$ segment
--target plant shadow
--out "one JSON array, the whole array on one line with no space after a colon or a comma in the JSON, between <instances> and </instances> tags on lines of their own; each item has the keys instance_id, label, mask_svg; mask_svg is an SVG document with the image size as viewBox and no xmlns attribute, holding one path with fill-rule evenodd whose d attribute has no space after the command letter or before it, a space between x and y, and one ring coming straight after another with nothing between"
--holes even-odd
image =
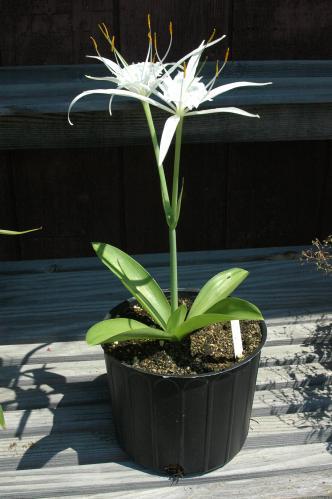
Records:
<instances>
[{"instance_id":1,"label":"plant shadow","mask_svg":"<svg viewBox=\"0 0 332 499\"><path fill-rule=\"evenodd\" d=\"M91 464L115 461L119 462L128 459L117 443L111 412L111 406L106 374L85 381L83 372L81 380L76 381L54 372L46 364L37 367L32 364L29 370L29 358L37 351L34 349L26 355L19 366L3 366L1 359L1 387L6 388L7 398L2 404L4 409L8 414L9 423L11 410L19 411L20 417L13 430L9 432L14 439L8 450L26 449L19 460L16 452L10 453L10 461L18 470L42 468L48 463L59 465L68 463L75 464ZM48 427L50 420L53 424L48 434L40 438ZM68 449L76 452L77 462L72 454ZM37 349L49 346L42 344Z\"/></svg>"},{"instance_id":2,"label":"plant shadow","mask_svg":"<svg viewBox=\"0 0 332 499\"><path fill-rule=\"evenodd\" d=\"M310 428L305 443L316 442L326 442L326 450L332 454L332 429L330 425L332 404L332 374L327 371L332 369L332 323L323 325L318 323L313 334L302 343L303 346L312 347L312 352L308 358L309 363L288 366L288 374L294 381L294 387L290 395L289 389L280 389L273 392L274 400L278 403L271 407L271 414L278 416L280 420L294 425L294 428ZM295 414L294 420L284 417L284 414Z\"/></svg>"}]
</instances>

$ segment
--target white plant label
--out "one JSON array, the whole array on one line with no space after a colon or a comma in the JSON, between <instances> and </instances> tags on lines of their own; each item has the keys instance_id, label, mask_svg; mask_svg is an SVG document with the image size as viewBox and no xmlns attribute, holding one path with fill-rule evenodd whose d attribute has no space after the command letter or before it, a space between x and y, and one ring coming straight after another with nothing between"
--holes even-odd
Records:
<instances>
[{"instance_id":1,"label":"white plant label","mask_svg":"<svg viewBox=\"0 0 332 499\"><path fill-rule=\"evenodd\" d=\"M231 320L232 339L233 339L234 352L235 358L241 358L243 355L243 347L241 334L240 325L240 321L238 320Z\"/></svg>"}]
</instances>

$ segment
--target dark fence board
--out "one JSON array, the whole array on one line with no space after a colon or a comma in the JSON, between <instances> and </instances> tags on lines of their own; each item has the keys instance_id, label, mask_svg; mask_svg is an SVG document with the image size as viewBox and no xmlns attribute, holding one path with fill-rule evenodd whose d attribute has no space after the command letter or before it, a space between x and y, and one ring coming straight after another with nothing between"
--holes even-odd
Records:
<instances>
[{"instance_id":1,"label":"dark fence board","mask_svg":"<svg viewBox=\"0 0 332 499\"><path fill-rule=\"evenodd\" d=\"M14 184L18 218L21 226L43 226L43 230L28 237L20 238L22 258L32 258L39 254L46 254L58 257L66 254L74 256L78 254L93 255L89 241L98 240L112 240L115 244L122 245L122 197L119 188L121 181L121 158L117 149L102 149L96 157L94 149L79 150L28 151L29 162L27 166L27 152L17 151L13 156Z\"/></svg>"},{"instance_id":2,"label":"dark fence board","mask_svg":"<svg viewBox=\"0 0 332 499\"><path fill-rule=\"evenodd\" d=\"M12 178L10 164L9 152L0 151L0 198L1 202L0 217L0 229L13 229L17 228L17 222L18 222L15 211L15 201L12 182ZM0 259L14 260L20 257L19 243L17 238L6 236L0 236Z\"/></svg>"},{"instance_id":3,"label":"dark fence board","mask_svg":"<svg viewBox=\"0 0 332 499\"><path fill-rule=\"evenodd\" d=\"M184 180L184 191L181 216L178 228L178 247L182 252L194 248L198 250L225 247L225 227L227 160L227 154L228 146L223 144L204 144L200 145L183 146L180 175ZM136 253L147 251L168 251L168 228L164 219L160 194L159 179L155 164L155 160L150 147L129 147L124 149L125 185L125 201L124 210L126 218L126 237L127 247L131 252ZM169 157L165 167L169 180L172 169L171 159Z\"/></svg>"},{"instance_id":4,"label":"dark fence board","mask_svg":"<svg viewBox=\"0 0 332 499\"><path fill-rule=\"evenodd\" d=\"M139 146L123 148L124 182L124 191L123 208L125 219L127 248L132 248L133 252L138 253L142 253L151 246L155 247L157 252L165 251L168 246L168 232L166 223L164 217L161 201L159 178L152 148L152 146Z\"/></svg>"},{"instance_id":5,"label":"dark fence board","mask_svg":"<svg viewBox=\"0 0 332 499\"><path fill-rule=\"evenodd\" d=\"M233 59L246 59L250 60L263 59L328 59L332 57L332 12L330 0L268 0L233 0L234 7L232 36L233 40Z\"/></svg>"},{"instance_id":6,"label":"dark fence board","mask_svg":"<svg viewBox=\"0 0 332 499\"><path fill-rule=\"evenodd\" d=\"M174 33L172 50L168 60L176 60L199 45L202 40L207 40L215 26L219 35L229 32L230 28L229 24L230 6L231 0L180 0L131 0L119 0L119 13L121 40L121 47L124 54L128 55L128 60L140 60L145 56L147 49L147 13L151 13L152 23L152 29L158 33L160 51L162 55L169 44L168 24L171 19L173 23ZM208 53L212 59L222 59L228 42L222 46L219 45Z\"/></svg>"},{"instance_id":7,"label":"dark fence board","mask_svg":"<svg viewBox=\"0 0 332 499\"><path fill-rule=\"evenodd\" d=\"M185 251L192 248L203 249L213 249L224 248L226 244L226 212L228 201L227 196L228 144L199 144L183 146L183 163L182 172L184 180L184 191L181 216L179 224L178 244L181 251Z\"/></svg>"},{"instance_id":8,"label":"dark fence board","mask_svg":"<svg viewBox=\"0 0 332 499\"><path fill-rule=\"evenodd\" d=\"M324 190L324 175L329 162L328 153L328 144L323 142L291 142L283 143L239 144L231 147L229 165L227 236L227 247L235 247L270 244L277 239L279 244L310 241L314 234L320 237L320 215L321 200Z\"/></svg>"},{"instance_id":9,"label":"dark fence board","mask_svg":"<svg viewBox=\"0 0 332 499\"><path fill-rule=\"evenodd\" d=\"M330 187L326 180L326 173L331 174L328 144L322 140L318 142L184 145L181 169L185 182L182 212L178 230L178 245L180 251L286 244L309 244L314 237L325 237L331 230ZM19 238L23 258L47 258L91 255L90 241L96 239L107 241L133 253L160 251L168 251L168 234L162 211L157 174L151 147L138 146L121 149L105 149L46 151L11 151L11 160L13 165L16 209L4 197L7 214L17 212L17 222L12 223L20 228L44 225L43 231ZM20 256L5 244L17 244L18 239L12 242L7 238L1 238L3 260ZM172 165L165 163L168 171Z\"/></svg>"},{"instance_id":10,"label":"dark fence board","mask_svg":"<svg viewBox=\"0 0 332 499\"><path fill-rule=\"evenodd\" d=\"M85 62L85 56L93 52L89 36L98 31L97 24L103 21L108 23L114 27L113 6L113 0L36 0L28 2L24 0L3 0L0 4L0 14L2 22L2 35L0 43L0 65L46 64L72 64Z\"/></svg>"},{"instance_id":11,"label":"dark fence board","mask_svg":"<svg viewBox=\"0 0 332 499\"><path fill-rule=\"evenodd\" d=\"M85 55L93 53L89 35L98 36L98 23L104 22L109 25L129 60L140 58L146 51L146 16L149 11L153 15L154 28L160 36L160 48L166 47L168 39L168 23L171 18L174 24L174 46L171 57L175 58L208 37L214 26L218 32L228 34L227 44L232 47L232 59L329 59L332 54L332 36L331 32L332 12L329 0L236 0L131 0L36 0L29 2L22 0L1 0L0 6L3 34L0 43L0 65L80 63L85 61ZM222 58L223 50L216 46L209 55L213 58Z\"/></svg>"}]
</instances>

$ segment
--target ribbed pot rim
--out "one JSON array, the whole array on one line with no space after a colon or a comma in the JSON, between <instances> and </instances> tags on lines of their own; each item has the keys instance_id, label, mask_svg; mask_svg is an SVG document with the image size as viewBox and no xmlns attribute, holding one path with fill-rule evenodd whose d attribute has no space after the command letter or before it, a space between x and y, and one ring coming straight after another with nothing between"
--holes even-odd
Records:
<instances>
[{"instance_id":1,"label":"ribbed pot rim","mask_svg":"<svg viewBox=\"0 0 332 499\"><path fill-rule=\"evenodd\" d=\"M114 357L108 352L103 351L105 355L111 358L113 362L129 370L158 378L167 379L175 378L178 379L192 379L226 375L235 371L248 363L260 353L267 339L267 329L265 320L259 321L261 330L262 338L261 342L258 346L248 357L232 366L222 370L198 374L179 375L171 374L161 374L149 372L143 369L131 366L120 361ZM131 297L114 306L109 314L122 305L137 301L135 298ZM179 288L178 292L193 292L198 293L199 290L195 288ZM165 293L170 291L167 289L163 289Z\"/></svg>"}]
</instances>

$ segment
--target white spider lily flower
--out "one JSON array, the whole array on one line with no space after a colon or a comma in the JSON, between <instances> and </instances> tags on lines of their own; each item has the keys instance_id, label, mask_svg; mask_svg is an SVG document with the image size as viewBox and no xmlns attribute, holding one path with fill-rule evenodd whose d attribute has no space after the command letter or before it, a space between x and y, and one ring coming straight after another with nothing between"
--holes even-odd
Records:
<instances>
[{"instance_id":1,"label":"white spider lily flower","mask_svg":"<svg viewBox=\"0 0 332 499\"><path fill-rule=\"evenodd\" d=\"M164 67L162 63L158 62L151 62L147 61L143 62L130 64L122 67L111 60L103 57L91 56L87 56L91 58L97 59L104 63L114 76L112 77L97 77L86 75L89 79L109 81L117 84L118 88L123 88L139 94L149 96L158 84L158 77L163 73Z\"/></svg>"},{"instance_id":2,"label":"white spider lily flower","mask_svg":"<svg viewBox=\"0 0 332 499\"><path fill-rule=\"evenodd\" d=\"M74 125L70 119L70 113L73 106L77 101L86 96L93 94L101 94L110 95L109 108L110 115L112 114L111 110L112 100L114 96L118 95L130 97L152 105L174 115L175 107L170 101L166 101L167 106L157 100L149 98L152 94L160 99L165 101L162 94L157 89L166 76L170 79L170 75L184 63L187 59L193 58L189 60L188 67L194 64L192 62L197 60L196 68L203 50L221 41L226 36L223 36L213 41L206 43L202 42L200 46L186 55L174 64L164 64L164 61L169 52L172 42L172 23L170 23L170 42L165 54L161 60L158 53L155 34L155 53L158 60L154 62L152 59L152 51L153 51L151 30L148 34L149 42L147 55L144 62L128 64L116 48L114 41L114 37L110 38L105 24L99 26L104 36L111 46L115 57L116 61L100 56L95 40L91 38L99 56L87 56L102 61L113 76L97 77L86 75L86 77L91 79L108 81L117 85L117 88L111 89L100 89L84 91L73 99L69 106L68 113L68 121L70 125ZM148 24L150 29L150 21L148 17Z\"/></svg>"},{"instance_id":3,"label":"white spider lily flower","mask_svg":"<svg viewBox=\"0 0 332 499\"><path fill-rule=\"evenodd\" d=\"M106 26L103 22L99 27L106 40L110 45L113 53L115 57L115 61L101 56L95 39L91 37L95 49L98 55L96 56L86 56L98 60L103 63L110 72L112 76L98 77L88 75L84 75L90 79L108 81L117 85L117 89L126 90L132 94L149 97L159 84L159 79L166 69L163 63L169 52L172 44L172 25L171 21L169 26L170 38L170 42L164 57L160 58L157 48L157 37L155 32L154 39L156 62L153 57L153 44L150 15L148 15L148 24L149 28L148 39L148 49L145 61L136 63L128 64L115 46L115 37L110 37ZM70 111L74 103L81 98L92 93L90 91L83 92L72 101L69 108L68 117L69 124L72 124L69 118ZM111 95L109 103L109 110L111 116L112 114L111 110L112 100L115 95L124 95L113 92L96 90L95 93L103 93ZM128 93L127 97L134 97Z\"/></svg>"},{"instance_id":4,"label":"white spider lily flower","mask_svg":"<svg viewBox=\"0 0 332 499\"><path fill-rule=\"evenodd\" d=\"M167 119L163 130L160 144L159 165L163 163L181 118L185 116L190 116L217 113L230 113L237 114L248 117L254 117L259 118L259 114L253 114L235 107L225 107L208 109L196 111L197 108L206 101L211 101L217 96L234 89L242 87L257 86L263 86L271 84L273 82L261 83L249 82L245 81L226 84L213 88L215 82L224 66L219 70L217 65L215 77L207 84L203 83L201 77L197 76L197 70L200 58L207 45L203 41L190 58L187 65L183 64L182 68L173 79L170 75L173 68L182 65L182 61L186 60L187 56L173 66L162 79L159 88L158 94L161 100L173 108L173 116Z\"/></svg>"}]
</instances>

